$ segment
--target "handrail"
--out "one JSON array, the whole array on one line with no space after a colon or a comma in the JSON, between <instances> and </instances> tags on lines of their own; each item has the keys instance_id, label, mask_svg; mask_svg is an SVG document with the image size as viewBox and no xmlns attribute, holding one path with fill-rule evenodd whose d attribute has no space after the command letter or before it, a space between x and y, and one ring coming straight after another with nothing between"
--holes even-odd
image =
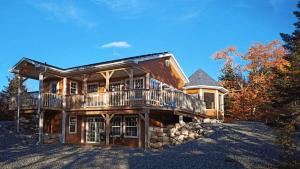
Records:
<instances>
[{"instance_id":1,"label":"handrail","mask_svg":"<svg viewBox=\"0 0 300 169\"><path fill-rule=\"evenodd\" d=\"M184 111L188 111L197 114L201 114L205 113L205 104L203 100L200 100L190 95L184 93L180 91L163 90L151 89L133 89L131 90L113 91L102 93L91 94L81 95L80 94L74 95L66 95L66 109L98 108L128 106L134 106L132 107L143 106L158 107L172 109L176 109ZM62 108L62 96L57 94L49 93L42 93L42 106L45 108ZM21 107L37 107L38 99L38 94L35 93L33 94L22 95L21 100L22 102ZM11 102L16 105L16 99Z\"/></svg>"}]
</instances>

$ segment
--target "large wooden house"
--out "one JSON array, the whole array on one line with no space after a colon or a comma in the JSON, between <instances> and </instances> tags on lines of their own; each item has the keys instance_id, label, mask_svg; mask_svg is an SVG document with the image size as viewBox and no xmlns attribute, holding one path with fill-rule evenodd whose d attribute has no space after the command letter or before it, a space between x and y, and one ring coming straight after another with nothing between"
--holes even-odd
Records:
<instances>
[{"instance_id":1,"label":"large wooden house","mask_svg":"<svg viewBox=\"0 0 300 169\"><path fill-rule=\"evenodd\" d=\"M203 71L199 70L188 79L172 53L168 52L158 53L138 56L74 67L65 69L54 66L26 58L21 59L10 71L14 73L20 78L20 86L27 78L39 80L39 92L23 94L20 89L17 97L12 99L11 109L17 110L18 117L23 114L35 112L39 115L39 142L42 143L45 135L54 135L60 138L61 143L90 144L123 145L141 147L149 147L149 127L154 126L162 126L176 123L183 120L190 120L194 118L202 118L206 116L222 119L224 114L223 100L226 90L211 78Z\"/></svg>"}]
</instances>

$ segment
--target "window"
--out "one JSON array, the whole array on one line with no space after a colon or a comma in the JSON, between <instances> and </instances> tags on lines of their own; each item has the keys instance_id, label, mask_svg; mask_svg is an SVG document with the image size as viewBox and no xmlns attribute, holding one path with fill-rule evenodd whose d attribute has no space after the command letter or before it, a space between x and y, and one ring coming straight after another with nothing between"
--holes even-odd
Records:
<instances>
[{"instance_id":1,"label":"window","mask_svg":"<svg viewBox=\"0 0 300 169\"><path fill-rule=\"evenodd\" d=\"M69 133L76 133L77 131L77 116L70 116L69 119Z\"/></svg>"},{"instance_id":2,"label":"window","mask_svg":"<svg viewBox=\"0 0 300 169\"><path fill-rule=\"evenodd\" d=\"M87 85L87 93L93 93L98 92L98 83L91 83Z\"/></svg>"},{"instance_id":3,"label":"window","mask_svg":"<svg viewBox=\"0 0 300 169\"><path fill-rule=\"evenodd\" d=\"M111 136L120 136L121 134L121 117L117 116L115 117L113 117L111 121L111 128L110 132Z\"/></svg>"},{"instance_id":4,"label":"window","mask_svg":"<svg viewBox=\"0 0 300 169\"><path fill-rule=\"evenodd\" d=\"M133 88L136 89L143 89L144 87L144 78L142 77L138 78L134 78L133 81ZM130 84L130 80L128 78L125 82L125 89L129 89Z\"/></svg>"},{"instance_id":5,"label":"window","mask_svg":"<svg viewBox=\"0 0 300 169\"><path fill-rule=\"evenodd\" d=\"M120 91L120 89L121 83L119 82L113 82L109 84L109 91Z\"/></svg>"},{"instance_id":6,"label":"window","mask_svg":"<svg viewBox=\"0 0 300 169\"><path fill-rule=\"evenodd\" d=\"M137 137L138 135L138 130L137 126L138 118L135 116L129 116L125 117L127 116L124 117L125 121L125 137Z\"/></svg>"},{"instance_id":7,"label":"window","mask_svg":"<svg viewBox=\"0 0 300 169\"><path fill-rule=\"evenodd\" d=\"M204 92L204 100L206 104L206 109L214 109L215 107L215 100L214 93L208 93Z\"/></svg>"},{"instance_id":8,"label":"window","mask_svg":"<svg viewBox=\"0 0 300 169\"><path fill-rule=\"evenodd\" d=\"M70 94L78 94L78 89L77 91L78 83L74 81L71 81L70 88Z\"/></svg>"},{"instance_id":9,"label":"window","mask_svg":"<svg viewBox=\"0 0 300 169\"><path fill-rule=\"evenodd\" d=\"M59 88L59 82L57 81L51 81L50 84L50 93L57 94L58 94Z\"/></svg>"},{"instance_id":10,"label":"window","mask_svg":"<svg viewBox=\"0 0 300 169\"><path fill-rule=\"evenodd\" d=\"M154 79L150 79L150 89L154 89L159 90L160 88L160 82L159 81Z\"/></svg>"},{"instance_id":11,"label":"window","mask_svg":"<svg viewBox=\"0 0 300 169\"><path fill-rule=\"evenodd\" d=\"M144 79L142 78L136 78L138 79L134 79L134 89L140 89L144 88Z\"/></svg>"}]
</instances>

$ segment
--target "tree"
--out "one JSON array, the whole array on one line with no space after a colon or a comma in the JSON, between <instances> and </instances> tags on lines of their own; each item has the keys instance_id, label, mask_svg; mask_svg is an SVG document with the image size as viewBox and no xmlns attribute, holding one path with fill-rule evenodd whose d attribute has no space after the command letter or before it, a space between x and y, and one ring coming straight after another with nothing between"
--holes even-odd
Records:
<instances>
[{"instance_id":1,"label":"tree","mask_svg":"<svg viewBox=\"0 0 300 169\"><path fill-rule=\"evenodd\" d=\"M268 92L272 85L272 81L278 77L273 73L275 69L276 70L284 72L289 65L289 64L284 58L286 52L282 46L279 41L273 41L265 45L261 44L255 44L249 48L248 52L244 54L238 52L235 47L230 47L225 50L216 53L214 57L218 60L221 59L225 59L226 61L222 70L227 70L229 73L232 69L234 73L230 73L222 75L221 82L225 88L229 89L229 96L231 103L229 109L237 118L249 120L250 119L254 120L258 120L262 118L267 110L264 106L270 104L270 98ZM243 65L239 64L234 64L233 59L234 57L238 57L242 59L247 64ZM245 75L246 77L244 80L241 75Z\"/></svg>"},{"instance_id":2,"label":"tree","mask_svg":"<svg viewBox=\"0 0 300 169\"><path fill-rule=\"evenodd\" d=\"M2 118L6 118L11 119L15 116L12 113L12 112L7 111L9 110L9 106L11 99L17 95L18 91L19 80L17 76L13 75L12 77L7 77L8 83L8 85L4 87L4 88L0 93L0 113ZM26 84L22 84L21 89L22 93L25 94L27 93L27 89L25 85Z\"/></svg>"}]
</instances>

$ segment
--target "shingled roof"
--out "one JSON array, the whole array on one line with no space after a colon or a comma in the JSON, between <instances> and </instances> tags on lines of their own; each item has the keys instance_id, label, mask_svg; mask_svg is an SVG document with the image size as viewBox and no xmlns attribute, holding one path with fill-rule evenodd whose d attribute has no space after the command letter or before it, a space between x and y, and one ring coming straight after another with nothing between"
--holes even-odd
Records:
<instances>
[{"instance_id":1,"label":"shingled roof","mask_svg":"<svg viewBox=\"0 0 300 169\"><path fill-rule=\"evenodd\" d=\"M192 86L202 85L209 86L220 86L221 88L221 85L206 73L206 72L199 68L199 69L190 76L189 79L190 82L186 83L185 86L185 87Z\"/></svg>"}]
</instances>

